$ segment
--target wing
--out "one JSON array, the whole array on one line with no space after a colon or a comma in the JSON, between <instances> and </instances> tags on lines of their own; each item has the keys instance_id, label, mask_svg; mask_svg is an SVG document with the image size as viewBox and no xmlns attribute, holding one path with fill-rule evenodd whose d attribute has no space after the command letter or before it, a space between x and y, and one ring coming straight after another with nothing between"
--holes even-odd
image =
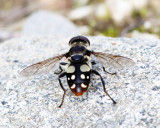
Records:
<instances>
[{"instance_id":1,"label":"wing","mask_svg":"<svg viewBox=\"0 0 160 128\"><path fill-rule=\"evenodd\" d=\"M110 54L99 52L93 52L93 55L99 60L102 65L103 66L109 68L113 68L117 69L126 68L132 67L135 63L133 60L126 57L116 55Z\"/></svg>"},{"instance_id":2,"label":"wing","mask_svg":"<svg viewBox=\"0 0 160 128\"><path fill-rule=\"evenodd\" d=\"M60 59L61 60L64 56L65 58L65 54L57 56L56 56L45 60L32 65L24 69L20 72L20 75L27 77L27 76L31 76L40 74L49 72L50 70L52 71L56 70L57 66L56 66Z\"/></svg>"}]
</instances>

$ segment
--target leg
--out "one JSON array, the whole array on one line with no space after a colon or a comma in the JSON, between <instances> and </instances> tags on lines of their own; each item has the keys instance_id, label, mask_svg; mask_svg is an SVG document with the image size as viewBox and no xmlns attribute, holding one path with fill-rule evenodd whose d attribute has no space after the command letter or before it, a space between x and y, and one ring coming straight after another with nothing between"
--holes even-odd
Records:
<instances>
[{"instance_id":1,"label":"leg","mask_svg":"<svg viewBox=\"0 0 160 128\"><path fill-rule=\"evenodd\" d=\"M115 105L116 103L110 96L107 92L105 87L105 83L102 77L97 71L93 70L92 69L92 73L93 73L99 76L101 80L103 85L103 89L106 95L112 100Z\"/></svg>"},{"instance_id":2,"label":"leg","mask_svg":"<svg viewBox=\"0 0 160 128\"><path fill-rule=\"evenodd\" d=\"M61 73L62 73L63 70L61 66L63 66L69 63L62 62L59 64L59 68L60 70L56 72L53 73L59 75Z\"/></svg>"},{"instance_id":3,"label":"leg","mask_svg":"<svg viewBox=\"0 0 160 128\"><path fill-rule=\"evenodd\" d=\"M66 92L66 90L63 86L61 82L60 78L64 77L66 75L65 71L64 73L60 74L58 78L60 86L64 92L62 100L60 105L59 106L60 109L63 104L64 100L64 99Z\"/></svg>"},{"instance_id":4,"label":"leg","mask_svg":"<svg viewBox=\"0 0 160 128\"><path fill-rule=\"evenodd\" d=\"M116 72L112 73L108 72L109 71L106 71L104 67L102 67L104 72L105 72L111 75L116 75L117 73Z\"/></svg>"},{"instance_id":5,"label":"leg","mask_svg":"<svg viewBox=\"0 0 160 128\"><path fill-rule=\"evenodd\" d=\"M105 67L101 64L104 72L105 72L111 75L116 75L117 73L116 72L112 73L109 72L105 70ZM94 61L92 61L91 64L94 65L97 63Z\"/></svg>"},{"instance_id":6,"label":"leg","mask_svg":"<svg viewBox=\"0 0 160 128\"><path fill-rule=\"evenodd\" d=\"M60 65L59 64L59 68L60 70L56 72L53 73L58 75L61 73L62 73L63 70L62 69Z\"/></svg>"},{"instance_id":7,"label":"leg","mask_svg":"<svg viewBox=\"0 0 160 128\"><path fill-rule=\"evenodd\" d=\"M94 65L97 63L94 61L92 61L91 64Z\"/></svg>"}]
</instances>

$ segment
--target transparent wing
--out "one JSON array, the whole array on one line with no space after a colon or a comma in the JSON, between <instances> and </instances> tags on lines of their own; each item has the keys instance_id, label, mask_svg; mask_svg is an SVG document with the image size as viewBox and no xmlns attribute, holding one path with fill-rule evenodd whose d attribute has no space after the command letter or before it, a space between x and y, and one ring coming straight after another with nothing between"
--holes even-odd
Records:
<instances>
[{"instance_id":1,"label":"transparent wing","mask_svg":"<svg viewBox=\"0 0 160 128\"><path fill-rule=\"evenodd\" d=\"M123 68L127 68L132 67L135 63L133 60L126 57L115 55L106 53L98 52L93 52L93 55L99 60L102 65L103 66L109 68L119 69Z\"/></svg>"},{"instance_id":2,"label":"transparent wing","mask_svg":"<svg viewBox=\"0 0 160 128\"><path fill-rule=\"evenodd\" d=\"M38 75L44 73L46 73L50 71L55 71L57 67L57 64L59 61L60 60L66 55L64 54L62 55L56 56L45 60L32 65L24 69L20 72L20 75L27 77L28 76Z\"/></svg>"}]
</instances>

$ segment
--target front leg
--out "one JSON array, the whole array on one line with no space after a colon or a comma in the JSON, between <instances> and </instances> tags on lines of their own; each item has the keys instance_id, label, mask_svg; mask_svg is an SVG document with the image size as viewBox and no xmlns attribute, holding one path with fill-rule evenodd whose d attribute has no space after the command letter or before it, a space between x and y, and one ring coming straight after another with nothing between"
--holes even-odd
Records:
<instances>
[{"instance_id":1,"label":"front leg","mask_svg":"<svg viewBox=\"0 0 160 128\"><path fill-rule=\"evenodd\" d=\"M63 104L65 95L67 90L64 88L61 82L60 78L64 77L66 74L66 72L64 72L60 74L58 78L60 86L64 92L62 100L60 105L59 106L60 109Z\"/></svg>"},{"instance_id":2,"label":"front leg","mask_svg":"<svg viewBox=\"0 0 160 128\"><path fill-rule=\"evenodd\" d=\"M103 89L106 95L112 100L115 105L116 103L110 96L107 92L105 87L105 83L102 77L96 70L92 70L92 74L93 73L99 76L101 80L103 87Z\"/></svg>"}]
</instances>

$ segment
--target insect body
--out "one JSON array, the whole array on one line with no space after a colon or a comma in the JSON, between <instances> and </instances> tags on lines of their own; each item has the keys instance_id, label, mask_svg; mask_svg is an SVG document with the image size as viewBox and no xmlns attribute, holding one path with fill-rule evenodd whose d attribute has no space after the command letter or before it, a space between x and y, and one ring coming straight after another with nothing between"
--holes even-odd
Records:
<instances>
[{"instance_id":1,"label":"insect body","mask_svg":"<svg viewBox=\"0 0 160 128\"><path fill-rule=\"evenodd\" d=\"M36 75L40 73L42 73L46 71L55 70L56 64L65 56L68 61L68 63L64 62L65 63L60 63L60 70L58 78L59 82L60 85L64 92L63 96L62 101L59 107L61 107L64 101L65 93L66 95L66 90L63 86L61 82L61 78L65 76L67 77L67 81L70 89L76 96L80 96L84 94L87 90L89 86L91 74L92 73L100 77L103 87L103 89L106 95L112 100L115 105L116 103L110 96L107 92L105 87L105 83L103 79L99 73L95 70L92 69L92 66L96 63L92 61L91 56L95 56L99 60L102 65L103 70L105 71L105 67L103 66L117 68L123 68L130 67L135 64L134 63L131 59L121 56L114 55L105 53L91 51L87 49L90 44L90 42L86 37L82 36L77 36L72 38L69 42L70 48L69 52L66 53L43 61L32 65L22 70L21 73L23 76L27 76ZM64 70L62 69L62 65L66 65L67 68Z\"/></svg>"}]
</instances>

